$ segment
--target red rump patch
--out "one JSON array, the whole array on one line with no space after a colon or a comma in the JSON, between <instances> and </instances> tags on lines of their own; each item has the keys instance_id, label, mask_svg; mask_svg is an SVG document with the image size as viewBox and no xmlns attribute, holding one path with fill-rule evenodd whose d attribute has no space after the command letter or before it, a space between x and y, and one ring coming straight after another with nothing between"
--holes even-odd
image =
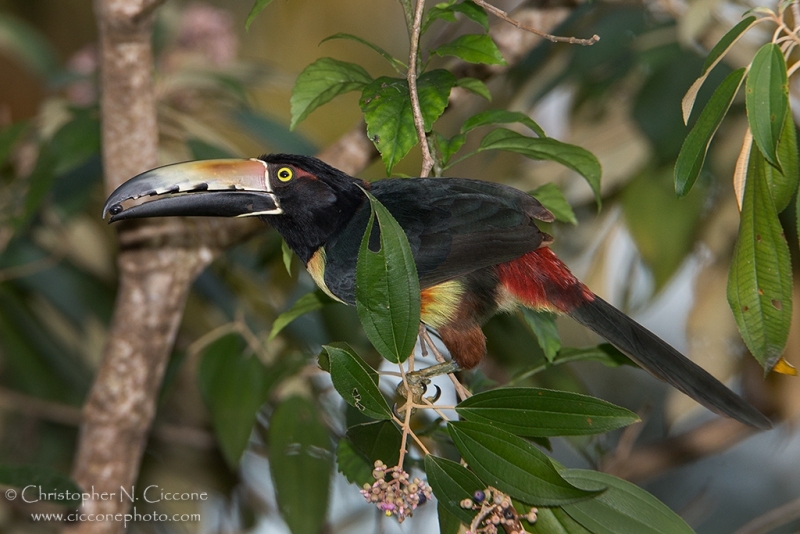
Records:
<instances>
[{"instance_id":1,"label":"red rump patch","mask_svg":"<svg viewBox=\"0 0 800 534\"><path fill-rule=\"evenodd\" d=\"M497 273L501 284L526 307L566 313L585 302L594 300L594 294L570 272L566 265L546 246L527 253L519 258L496 266Z\"/></svg>"}]
</instances>

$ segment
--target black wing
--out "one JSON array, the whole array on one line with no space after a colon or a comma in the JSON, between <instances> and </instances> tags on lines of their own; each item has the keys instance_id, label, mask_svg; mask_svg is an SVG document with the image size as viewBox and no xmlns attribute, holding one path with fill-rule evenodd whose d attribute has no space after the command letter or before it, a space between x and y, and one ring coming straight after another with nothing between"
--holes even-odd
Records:
<instances>
[{"instance_id":1,"label":"black wing","mask_svg":"<svg viewBox=\"0 0 800 534\"><path fill-rule=\"evenodd\" d=\"M515 188L483 181L452 178L426 178L422 179L393 179L374 182L370 191L392 214L404 230L409 241L415 260L422 288L429 287L485 267L512 260L548 242L551 238L536 227L534 220L553 221L553 216L537 200ZM365 203L341 232L326 244L325 283L331 291L346 302L354 302L355 264L361 239L369 217L369 205Z\"/></svg>"}]
</instances>

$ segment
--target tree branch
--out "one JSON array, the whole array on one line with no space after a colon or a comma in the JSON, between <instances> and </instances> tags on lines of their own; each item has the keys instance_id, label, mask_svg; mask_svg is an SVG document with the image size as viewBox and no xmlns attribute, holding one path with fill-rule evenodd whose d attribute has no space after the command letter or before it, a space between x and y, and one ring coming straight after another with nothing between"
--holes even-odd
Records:
<instances>
[{"instance_id":1,"label":"tree branch","mask_svg":"<svg viewBox=\"0 0 800 534\"><path fill-rule=\"evenodd\" d=\"M422 20L424 10L425 0L416 0L412 24L409 30L410 45L409 50L409 65L406 78L409 86L411 105L415 128L420 144L422 159L421 177L427 177L435 164L429 148L417 88L417 67L420 62L418 57Z\"/></svg>"}]
</instances>

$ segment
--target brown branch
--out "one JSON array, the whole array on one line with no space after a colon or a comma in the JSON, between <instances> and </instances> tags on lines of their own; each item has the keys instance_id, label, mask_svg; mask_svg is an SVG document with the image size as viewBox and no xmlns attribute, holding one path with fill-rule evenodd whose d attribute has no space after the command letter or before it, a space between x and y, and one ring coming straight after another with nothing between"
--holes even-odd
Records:
<instances>
[{"instance_id":1,"label":"brown branch","mask_svg":"<svg viewBox=\"0 0 800 534\"><path fill-rule=\"evenodd\" d=\"M570 44L576 44L586 46L592 45L599 41L600 37L596 34L588 39L584 39L573 37L568 37L556 36L530 26L526 25L519 21L509 16L508 13L482 0L474 0L475 3L500 18L504 21L520 29L534 34L553 42L562 42Z\"/></svg>"},{"instance_id":2,"label":"brown branch","mask_svg":"<svg viewBox=\"0 0 800 534\"><path fill-rule=\"evenodd\" d=\"M417 67L420 63L418 53L422 22L422 17L424 10L425 0L416 0L412 25L409 29L410 46L409 51L409 64L408 71L406 76L409 88L412 112L415 128L420 144L422 158L421 177L428 177L435 163L429 148L417 88Z\"/></svg>"},{"instance_id":3,"label":"brown branch","mask_svg":"<svg viewBox=\"0 0 800 534\"><path fill-rule=\"evenodd\" d=\"M726 450L754 434L758 430L728 418L718 418L680 435L669 438L657 443L641 446L630 450L620 449L613 455L605 459L601 467L602 471L636 483L654 478L666 472L705 457L720 453Z\"/></svg>"}]
</instances>

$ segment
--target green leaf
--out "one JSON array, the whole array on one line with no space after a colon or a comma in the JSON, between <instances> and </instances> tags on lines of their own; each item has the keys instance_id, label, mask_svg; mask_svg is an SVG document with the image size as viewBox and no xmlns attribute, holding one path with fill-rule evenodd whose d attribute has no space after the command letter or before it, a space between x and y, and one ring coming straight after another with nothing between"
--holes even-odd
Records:
<instances>
[{"instance_id":1,"label":"green leaf","mask_svg":"<svg viewBox=\"0 0 800 534\"><path fill-rule=\"evenodd\" d=\"M459 519L439 503L437 506L437 513L439 529L439 534L459 534L462 523Z\"/></svg>"},{"instance_id":2,"label":"green leaf","mask_svg":"<svg viewBox=\"0 0 800 534\"><path fill-rule=\"evenodd\" d=\"M577 219L571 205L569 204L558 186L552 183L546 183L530 192L530 195L535 198L554 215L557 221L573 224L577 226Z\"/></svg>"},{"instance_id":3,"label":"green leaf","mask_svg":"<svg viewBox=\"0 0 800 534\"><path fill-rule=\"evenodd\" d=\"M698 93L703 84L711 71L743 34L748 29L757 22L756 17L751 16L744 19L728 31L718 43L714 46L709 54L703 67L702 74L692 85L685 95L682 101L683 122L687 124Z\"/></svg>"},{"instance_id":4,"label":"green leaf","mask_svg":"<svg viewBox=\"0 0 800 534\"><path fill-rule=\"evenodd\" d=\"M481 142L478 152L489 150L504 150L518 153L535 160L550 160L555 161L581 174L586 180L594 193L596 201L600 206L600 185L601 169L599 161L592 153L580 147L562 142L551 138L532 138L504 128L498 128L485 136Z\"/></svg>"},{"instance_id":5,"label":"green leaf","mask_svg":"<svg viewBox=\"0 0 800 534\"><path fill-rule=\"evenodd\" d=\"M482 97L491 102L492 100L492 96L488 88L484 82L475 78L469 77L458 78L456 86L467 90L477 95Z\"/></svg>"},{"instance_id":6,"label":"green leaf","mask_svg":"<svg viewBox=\"0 0 800 534\"><path fill-rule=\"evenodd\" d=\"M289 324L299 317L309 312L318 310L327 304L334 302L331 298L326 295L320 290L315 290L304 295L295 302L290 309L282 313L275 319L269 336L269 340L273 339Z\"/></svg>"},{"instance_id":7,"label":"green leaf","mask_svg":"<svg viewBox=\"0 0 800 534\"><path fill-rule=\"evenodd\" d=\"M760 151L753 146L750 152L738 237L734 251L728 283L727 296L739 330L747 346L766 371L771 370L782 354L788 336L792 311L792 274L789 250L766 177L767 163Z\"/></svg>"},{"instance_id":8,"label":"green leaf","mask_svg":"<svg viewBox=\"0 0 800 534\"><path fill-rule=\"evenodd\" d=\"M537 388L501 388L480 393L462 401L456 408L456 412L464 419L490 425L522 437L545 437L598 434L626 426L640 420L635 413L602 400L582 394Z\"/></svg>"},{"instance_id":9,"label":"green leaf","mask_svg":"<svg viewBox=\"0 0 800 534\"><path fill-rule=\"evenodd\" d=\"M404 362L413 351L419 331L420 297L419 283L414 259L404 231L384 206L369 193L365 191L372 210L367 228L362 239L357 261L355 294L357 311L368 339L383 357L395 363ZM377 221L378 229L374 226Z\"/></svg>"},{"instance_id":10,"label":"green leaf","mask_svg":"<svg viewBox=\"0 0 800 534\"><path fill-rule=\"evenodd\" d=\"M485 31L489 29L488 17L484 9L469 0L456 4L456 0L450 0L438 4L426 12L422 27L422 34L424 34L433 22L440 19L449 22L456 22L455 13L461 13L471 20L481 25Z\"/></svg>"},{"instance_id":11,"label":"green leaf","mask_svg":"<svg viewBox=\"0 0 800 534\"><path fill-rule=\"evenodd\" d=\"M356 64L323 57L306 67L298 76L294 86L290 100L291 114L290 130L294 128L313 111L337 96L352 91L361 90L373 81L371 77L361 66Z\"/></svg>"},{"instance_id":12,"label":"green leaf","mask_svg":"<svg viewBox=\"0 0 800 534\"><path fill-rule=\"evenodd\" d=\"M350 440L345 437L339 440L336 449L336 460L337 470L351 483L361 486L374 482L372 475L373 466L361 452L357 450L355 446Z\"/></svg>"},{"instance_id":13,"label":"green leaf","mask_svg":"<svg viewBox=\"0 0 800 534\"><path fill-rule=\"evenodd\" d=\"M357 409L365 415L377 419L391 419L392 413L385 399L378 388L378 374L347 345L343 343L322 346L328 358L328 366L334 387L346 402Z\"/></svg>"},{"instance_id":14,"label":"green leaf","mask_svg":"<svg viewBox=\"0 0 800 534\"><path fill-rule=\"evenodd\" d=\"M556 314L544 311L536 311L527 309L523 309L523 316L526 322L535 335L540 346L547 360L552 362L561 347L561 342L556 323Z\"/></svg>"},{"instance_id":15,"label":"green leaf","mask_svg":"<svg viewBox=\"0 0 800 534\"><path fill-rule=\"evenodd\" d=\"M491 65L508 65L494 42L488 34L465 34L448 43L434 49L432 52L440 56L455 56L467 62Z\"/></svg>"},{"instance_id":16,"label":"green leaf","mask_svg":"<svg viewBox=\"0 0 800 534\"><path fill-rule=\"evenodd\" d=\"M533 534L593 534L570 517L562 508L555 508L539 507L537 513L537 521L527 530Z\"/></svg>"},{"instance_id":17,"label":"green leaf","mask_svg":"<svg viewBox=\"0 0 800 534\"><path fill-rule=\"evenodd\" d=\"M405 79L397 78L381 77L364 87L359 105L364 113L368 134L381 154L388 175L396 164L403 158L419 140L415 129L408 84ZM447 70L437 69L425 73L418 78L417 85L421 112L426 132L431 130L434 123L443 112L447 105L450 92L457 79Z\"/></svg>"},{"instance_id":18,"label":"green leaf","mask_svg":"<svg viewBox=\"0 0 800 534\"><path fill-rule=\"evenodd\" d=\"M445 166L456 152L457 153L466 141L466 134L458 134L449 139L446 138L437 132L434 132L434 136L436 141L439 157Z\"/></svg>"},{"instance_id":19,"label":"green leaf","mask_svg":"<svg viewBox=\"0 0 800 534\"><path fill-rule=\"evenodd\" d=\"M287 274L292 275L291 265L294 254L284 239L281 239L281 249L282 261L286 270ZM274 334L270 333L270 338L272 338ZM273 330L276 328L273 324Z\"/></svg>"},{"instance_id":20,"label":"green leaf","mask_svg":"<svg viewBox=\"0 0 800 534\"><path fill-rule=\"evenodd\" d=\"M562 506L564 510L573 519L595 534L617 534L623 532L642 534L690 534L694 532L683 519L646 491L631 483L604 473L590 470L574 469L565 469L559 472L569 482L588 491L608 488L603 492L592 499Z\"/></svg>"},{"instance_id":21,"label":"green leaf","mask_svg":"<svg viewBox=\"0 0 800 534\"><path fill-rule=\"evenodd\" d=\"M428 454L424 460L425 470L428 481L440 506L468 526L477 512L462 508L460 502L467 498L472 498L476 491L486 489L486 484L479 479L474 473L462 465L456 462Z\"/></svg>"},{"instance_id":22,"label":"green leaf","mask_svg":"<svg viewBox=\"0 0 800 534\"><path fill-rule=\"evenodd\" d=\"M332 465L331 442L326 428L315 406L303 397L295 396L284 400L276 409L270 420L269 437L269 461L279 509L292 534L318 534L326 519Z\"/></svg>"},{"instance_id":23,"label":"green leaf","mask_svg":"<svg viewBox=\"0 0 800 534\"><path fill-rule=\"evenodd\" d=\"M520 123L528 127L540 137L546 137L542 128L526 114L521 112L509 111L501 109L491 109L479 113L466 120L462 126L461 133L466 133L481 126L514 123Z\"/></svg>"},{"instance_id":24,"label":"green leaf","mask_svg":"<svg viewBox=\"0 0 800 534\"><path fill-rule=\"evenodd\" d=\"M18 121L0 130L0 169L6 164L14 146L21 136L27 129L29 125L29 121Z\"/></svg>"},{"instance_id":25,"label":"green leaf","mask_svg":"<svg viewBox=\"0 0 800 534\"><path fill-rule=\"evenodd\" d=\"M339 32L324 39L319 43L321 44L330 40L342 39L354 41L364 45L381 55L397 72L401 72L408 67L403 62L395 58L384 49L367 40L352 34Z\"/></svg>"},{"instance_id":26,"label":"green leaf","mask_svg":"<svg viewBox=\"0 0 800 534\"><path fill-rule=\"evenodd\" d=\"M88 159L100 151L100 124L97 117L88 113L78 113L73 119L65 124L54 134L50 144L53 154L56 159L56 165L53 172L58 175L64 174L85 163Z\"/></svg>"},{"instance_id":27,"label":"green leaf","mask_svg":"<svg viewBox=\"0 0 800 534\"><path fill-rule=\"evenodd\" d=\"M780 164L780 168L769 166L765 168L767 180L769 184L778 213L782 212L788 205L797 190L800 173L800 167L798 163L798 151L796 129L791 112L787 112L784 125L780 136L777 153Z\"/></svg>"},{"instance_id":28,"label":"green leaf","mask_svg":"<svg viewBox=\"0 0 800 534\"><path fill-rule=\"evenodd\" d=\"M402 443L402 434L393 422L385 420L351 426L347 431L347 438L351 441L358 451L362 453L372 466L376 460L381 460L385 465L392 466L397 465Z\"/></svg>"},{"instance_id":29,"label":"green leaf","mask_svg":"<svg viewBox=\"0 0 800 534\"><path fill-rule=\"evenodd\" d=\"M579 489L562 478L545 455L529 442L494 426L471 422L451 422L447 424L449 433L456 447L473 470L487 485L491 485L513 497L531 505L560 505L591 497L597 491L587 491Z\"/></svg>"},{"instance_id":30,"label":"green leaf","mask_svg":"<svg viewBox=\"0 0 800 534\"><path fill-rule=\"evenodd\" d=\"M258 410L265 401L269 390L266 369L257 357L244 355L244 343L238 335L230 334L220 338L208 346L203 353L198 372L198 385L211 414L212 424L224 457L231 467L236 467L248 443Z\"/></svg>"},{"instance_id":31,"label":"green leaf","mask_svg":"<svg viewBox=\"0 0 800 534\"><path fill-rule=\"evenodd\" d=\"M262 10L266 8L273 0L255 0L254 4L249 13L246 20L245 25L246 30L249 31L249 27Z\"/></svg>"},{"instance_id":32,"label":"green leaf","mask_svg":"<svg viewBox=\"0 0 800 534\"><path fill-rule=\"evenodd\" d=\"M742 68L730 73L717 88L709 100L692 129L687 136L683 144L675 165L675 190L679 197L683 197L690 191L702 169L710 142L728 111L733 100L741 85L746 69Z\"/></svg>"},{"instance_id":33,"label":"green leaf","mask_svg":"<svg viewBox=\"0 0 800 534\"><path fill-rule=\"evenodd\" d=\"M785 117L789 110L787 69L784 57L778 45L768 42L760 48L753 59L745 86L746 104L748 121L755 142L766 159L771 165L780 168L780 163L777 154L779 138L785 122Z\"/></svg>"},{"instance_id":34,"label":"green leaf","mask_svg":"<svg viewBox=\"0 0 800 534\"><path fill-rule=\"evenodd\" d=\"M52 504L57 504L77 508L82 503L82 489L69 477L49 467L41 465L14 465L0 464L0 485L11 486L21 489L17 492L18 500L32 503L34 499ZM14 500L7 491L5 496L9 501ZM41 499L40 493L47 494L47 499Z\"/></svg>"}]
</instances>

